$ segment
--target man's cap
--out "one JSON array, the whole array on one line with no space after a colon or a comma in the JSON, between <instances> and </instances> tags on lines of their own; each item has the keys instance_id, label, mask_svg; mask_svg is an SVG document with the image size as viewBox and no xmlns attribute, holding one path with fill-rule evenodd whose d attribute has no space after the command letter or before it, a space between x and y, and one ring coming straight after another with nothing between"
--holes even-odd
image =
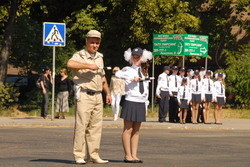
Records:
<instances>
[{"instance_id":1,"label":"man's cap","mask_svg":"<svg viewBox=\"0 0 250 167\"><path fill-rule=\"evenodd\" d=\"M200 70L203 71L206 69L203 67L201 67Z\"/></svg>"},{"instance_id":2,"label":"man's cap","mask_svg":"<svg viewBox=\"0 0 250 167\"><path fill-rule=\"evenodd\" d=\"M141 48L137 47L138 48L134 48L132 51L132 55L137 55L142 56L143 50Z\"/></svg>"},{"instance_id":3,"label":"man's cap","mask_svg":"<svg viewBox=\"0 0 250 167\"><path fill-rule=\"evenodd\" d=\"M175 66L171 69L174 70L178 70L178 68L179 67Z\"/></svg>"},{"instance_id":4,"label":"man's cap","mask_svg":"<svg viewBox=\"0 0 250 167\"><path fill-rule=\"evenodd\" d=\"M207 70L206 73L206 74L211 75L212 73L212 71L211 70Z\"/></svg>"},{"instance_id":5,"label":"man's cap","mask_svg":"<svg viewBox=\"0 0 250 167\"><path fill-rule=\"evenodd\" d=\"M191 72L193 70L191 69L187 69L187 72Z\"/></svg>"},{"instance_id":6,"label":"man's cap","mask_svg":"<svg viewBox=\"0 0 250 167\"><path fill-rule=\"evenodd\" d=\"M185 68L182 68L178 71L184 71L185 73Z\"/></svg>"},{"instance_id":7,"label":"man's cap","mask_svg":"<svg viewBox=\"0 0 250 167\"><path fill-rule=\"evenodd\" d=\"M168 66L164 66L163 68L164 72L165 70L169 70L170 72L171 68Z\"/></svg>"},{"instance_id":8,"label":"man's cap","mask_svg":"<svg viewBox=\"0 0 250 167\"><path fill-rule=\"evenodd\" d=\"M199 70L195 70L194 73L195 75L199 75Z\"/></svg>"},{"instance_id":9,"label":"man's cap","mask_svg":"<svg viewBox=\"0 0 250 167\"><path fill-rule=\"evenodd\" d=\"M89 37L87 38L92 37L100 38L101 40L101 33L99 31L95 30L91 30L87 33L86 37Z\"/></svg>"}]
</instances>

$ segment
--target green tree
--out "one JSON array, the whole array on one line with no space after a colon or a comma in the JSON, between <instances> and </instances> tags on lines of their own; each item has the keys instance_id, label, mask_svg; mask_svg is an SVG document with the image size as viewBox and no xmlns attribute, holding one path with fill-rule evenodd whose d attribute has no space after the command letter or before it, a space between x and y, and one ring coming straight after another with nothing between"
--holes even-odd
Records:
<instances>
[{"instance_id":1,"label":"green tree","mask_svg":"<svg viewBox=\"0 0 250 167\"><path fill-rule=\"evenodd\" d=\"M219 68L225 68L225 60L226 58L224 50L230 50L232 51L237 50L239 44L248 43L249 39L250 26L248 17L249 13L250 1L246 0L202 0L198 1L188 0L190 4L190 13L197 17L201 19L201 27L199 31L200 34L209 35L209 54L213 61L209 63L215 65ZM237 26L239 31L232 35L232 30ZM239 41L239 34L246 31L245 35Z\"/></svg>"},{"instance_id":2,"label":"green tree","mask_svg":"<svg viewBox=\"0 0 250 167\"><path fill-rule=\"evenodd\" d=\"M130 28L134 32L130 37L132 41L137 41L143 44L148 44L150 49L152 48L152 34L158 34L165 33L163 34L185 33L194 33L198 31L200 22L199 18L196 17L190 14L189 3L184 1L178 0L168 0L170 1L160 0L155 1L147 0L139 0L136 9L132 14L131 18L133 22ZM156 63L161 64L161 63L170 62L174 63L179 57L167 56L156 56L155 59Z\"/></svg>"},{"instance_id":3,"label":"green tree","mask_svg":"<svg viewBox=\"0 0 250 167\"><path fill-rule=\"evenodd\" d=\"M30 11L30 6L35 2L40 1L38 0L13 0L9 1L2 1L0 2L1 6L0 10L3 15L4 16L0 17L1 21L3 21L3 22L0 26L6 27L0 32L4 34L2 34L2 38L0 52L0 82L4 82L6 76L8 63L10 54L11 54L12 42L13 34L15 30L16 19L20 16L24 14L28 14Z\"/></svg>"},{"instance_id":4,"label":"green tree","mask_svg":"<svg viewBox=\"0 0 250 167\"><path fill-rule=\"evenodd\" d=\"M227 67L225 71L227 75L226 82L227 80L227 88L228 90L231 94L231 102L236 105L240 105L246 107L250 107L250 78L250 47L248 46L243 46L241 47L240 47L239 51L232 51L234 52L228 51L226 53L226 63L228 67Z\"/></svg>"}]
</instances>

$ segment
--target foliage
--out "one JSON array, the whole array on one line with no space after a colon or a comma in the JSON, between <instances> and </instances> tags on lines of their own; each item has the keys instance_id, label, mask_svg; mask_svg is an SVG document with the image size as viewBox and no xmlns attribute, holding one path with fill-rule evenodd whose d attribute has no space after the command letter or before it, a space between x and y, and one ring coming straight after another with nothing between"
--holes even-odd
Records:
<instances>
[{"instance_id":1,"label":"foliage","mask_svg":"<svg viewBox=\"0 0 250 167\"><path fill-rule=\"evenodd\" d=\"M41 39L42 35L42 25L33 20L27 15L22 15L24 16L21 16L17 19L16 28L13 38L13 42L14 44L12 48L12 53L10 57L10 63L17 67L21 67L25 69L27 71L38 71L38 72L45 66L49 66L50 63L51 65L52 59L52 51L51 49L47 47L43 47Z\"/></svg>"},{"instance_id":2,"label":"foliage","mask_svg":"<svg viewBox=\"0 0 250 167\"><path fill-rule=\"evenodd\" d=\"M201 27L199 31L200 34L209 35L209 50L208 54L212 57L212 64L216 65L217 67L222 68L225 66L225 59L226 57L224 53L225 50L237 50L238 44L244 41L248 39L249 41L249 33L250 23L249 25L250 20L246 19L249 14L250 1L246 0L237 0L239 1L231 0L202 0L198 1L188 0L190 3L190 13L197 17L199 17L201 21ZM246 35L242 39L238 40L237 38L240 33L245 32L242 30L246 30ZM239 31L232 33L233 28L237 28L237 26Z\"/></svg>"},{"instance_id":3,"label":"foliage","mask_svg":"<svg viewBox=\"0 0 250 167\"><path fill-rule=\"evenodd\" d=\"M178 0L171 0L167 1L163 0L154 1L148 0L139 0L136 9L132 14L131 18L133 22L130 29L134 32L130 37L132 41L139 41L143 44L147 44L152 43L152 34L161 34L161 33L165 34L186 33L194 33L198 31L200 22L199 18L194 16L189 13L189 3L184 1ZM166 63L170 61L173 63L180 58L179 57L167 56L156 56L155 59L156 64Z\"/></svg>"},{"instance_id":4,"label":"foliage","mask_svg":"<svg viewBox=\"0 0 250 167\"><path fill-rule=\"evenodd\" d=\"M7 84L0 83L0 106L4 108L9 108L14 103L18 102L18 97L20 93L18 92L18 88L12 86L14 85L12 84L5 83Z\"/></svg>"},{"instance_id":5,"label":"foliage","mask_svg":"<svg viewBox=\"0 0 250 167\"><path fill-rule=\"evenodd\" d=\"M226 63L228 66L226 70L227 78L227 85L228 89L234 96L233 103L236 104L246 105L242 107L249 107L250 101L250 73L250 47L248 46L244 46L239 49L239 51L232 51L234 52L228 51L226 53L227 57L226 59Z\"/></svg>"},{"instance_id":6,"label":"foliage","mask_svg":"<svg viewBox=\"0 0 250 167\"><path fill-rule=\"evenodd\" d=\"M106 8L99 4L92 4L94 5L89 4L85 8L75 11L73 11L71 15L66 17L65 19L65 23L68 25L67 32L71 35L67 36L70 38L74 38L77 46L82 48L83 43L86 36L85 36L88 30L93 29L98 29L100 24L98 18L95 17L95 14L101 13L105 11L107 9ZM82 45L79 46L79 43L77 43L79 40Z\"/></svg>"}]
</instances>

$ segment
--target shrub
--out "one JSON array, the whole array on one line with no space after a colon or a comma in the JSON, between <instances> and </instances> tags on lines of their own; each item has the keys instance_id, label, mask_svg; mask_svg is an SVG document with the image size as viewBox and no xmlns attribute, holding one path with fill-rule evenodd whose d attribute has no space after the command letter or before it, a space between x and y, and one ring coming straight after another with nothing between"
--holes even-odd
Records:
<instances>
[{"instance_id":1,"label":"shrub","mask_svg":"<svg viewBox=\"0 0 250 167\"><path fill-rule=\"evenodd\" d=\"M0 83L0 107L4 108L8 108L14 104L12 103L14 103L18 102L18 98L20 94L18 88L13 85L14 84L4 83L6 84Z\"/></svg>"}]
</instances>

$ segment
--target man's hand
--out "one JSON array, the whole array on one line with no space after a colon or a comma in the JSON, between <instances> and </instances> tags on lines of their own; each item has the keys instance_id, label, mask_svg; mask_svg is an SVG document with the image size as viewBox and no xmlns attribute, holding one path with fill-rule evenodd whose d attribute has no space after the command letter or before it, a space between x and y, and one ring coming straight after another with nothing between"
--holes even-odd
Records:
<instances>
[{"instance_id":1,"label":"man's hand","mask_svg":"<svg viewBox=\"0 0 250 167\"><path fill-rule=\"evenodd\" d=\"M160 99L161 99L161 96L157 95L155 96Z\"/></svg>"},{"instance_id":2,"label":"man's hand","mask_svg":"<svg viewBox=\"0 0 250 167\"><path fill-rule=\"evenodd\" d=\"M111 95L106 95L106 102L107 104L111 104L112 100Z\"/></svg>"},{"instance_id":3,"label":"man's hand","mask_svg":"<svg viewBox=\"0 0 250 167\"><path fill-rule=\"evenodd\" d=\"M89 69L92 70L98 70L100 68L95 64L89 64Z\"/></svg>"},{"instance_id":4,"label":"man's hand","mask_svg":"<svg viewBox=\"0 0 250 167\"><path fill-rule=\"evenodd\" d=\"M43 91L44 96L47 92L44 88Z\"/></svg>"}]
</instances>

